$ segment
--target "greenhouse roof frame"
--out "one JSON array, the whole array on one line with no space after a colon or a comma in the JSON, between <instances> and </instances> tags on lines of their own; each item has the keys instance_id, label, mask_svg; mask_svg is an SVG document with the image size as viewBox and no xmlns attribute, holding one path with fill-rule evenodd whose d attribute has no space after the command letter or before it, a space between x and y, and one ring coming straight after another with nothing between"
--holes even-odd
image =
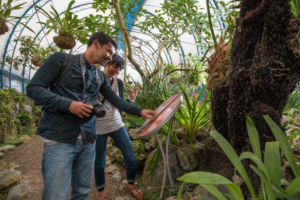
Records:
<instances>
[{"instance_id":1,"label":"greenhouse roof frame","mask_svg":"<svg viewBox=\"0 0 300 200\"><path fill-rule=\"evenodd\" d=\"M33 17L38 12L33 5L38 5L41 7L43 7L50 2L55 6L54 2L51 0L34 0L33 2L25 11L21 16L23 17L25 16L30 17L27 19L23 18L19 19L13 28L10 34L6 43L2 57L2 66L0 69L0 75L1 77L0 88L5 90L7 82L4 82L4 74L8 74L9 79L7 88L11 88L11 82L12 76L18 77L22 79L22 92L26 91L25 90L25 81L30 81L31 69L24 62L23 66L22 75L19 75L12 72L12 64L8 65L4 62L7 55L11 56L13 59L18 42L19 38L21 37L25 27L20 25L20 21L21 22L27 25ZM137 13L131 14L133 13L128 12L126 23L128 27L127 32L128 30L129 34L132 29ZM72 7L72 10L75 10L75 13L86 9L90 9L92 4L93 3L84 3ZM179 39L179 43L181 54L178 52L180 56L181 63L185 63L185 57L184 52L181 43ZM167 49L163 49L165 57L169 63L173 63L172 58ZM42 37L39 42L40 42L47 36L42 34L43 29L44 31L45 26L36 34L35 39L42 35ZM222 16L217 16L221 30L225 28L225 24L222 22L223 20ZM133 11L137 11L139 7L143 6L145 0L140 0L138 4L133 9ZM215 0L209 0L209 3L219 9L217 4ZM123 41L119 41L118 43L120 51L124 46ZM150 55L144 51L143 51L151 61L153 65L154 62ZM81 46L74 50L74 53L80 51ZM134 37L146 44L146 42L140 38ZM197 40L195 35L193 32L193 36L196 43ZM153 38L150 34L153 34L148 30L147 31L151 33L147 35ZM199 46L196 47L198 53L199 55ZM120 30L116 37L121 34ZM146 13L156 16L150 12ZM148 44L152 49L154 50L152 46ZM83 6L87 6L86 8L82 8ZM200 50L202 55L204 53ZM169 31L173 32L172 30ZM16 42L13 41L16 40Z\"/></svg>"}]
</instances>

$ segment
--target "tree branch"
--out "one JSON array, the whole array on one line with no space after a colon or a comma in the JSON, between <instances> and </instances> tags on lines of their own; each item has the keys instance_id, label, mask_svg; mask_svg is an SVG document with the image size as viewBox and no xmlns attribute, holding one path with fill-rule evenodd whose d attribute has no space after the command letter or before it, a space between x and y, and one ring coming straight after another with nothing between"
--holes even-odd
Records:
<instances>
[{"instance_id":1,"label":"tree branch","mask_svg":"<svg viewBox=\"0 0 300 200\"><path fill-rule=\"evenodd\" d=\"M213 28L211 17L210 9L209 4L209 0L206 0L207 11L209 22L210 28L214 43L215 49L216 51L218 48L218 47L216 39Z\"/></svg>"},{"instance_id":2,"label":"tree branch","mask_svg":"<svg viewBox=\"0 0 300 200\"><path fill-rule=\"evenodd\" d=\"M127 9L129 10L125 13L125 17L127 15L134 6L137 0L135 0L132 5Z\"/></svg>"},{"instance_id":3,"label":"tree branch","mask_svg":"<svg viewBox=\"0 0 300 200\"><path fill-rule=\"evenodd\" d=\"M200 73L205 72L205 70L199 71L194 71L190 69L186 69L176 68L178 69L174 69L170 71L164 75L163 79L170 75L171 74L177 71L192 71L196 73Z\"/></svg>"},{"instance_id":4,"label":"tree branch","mask_svg":"<svg viewBox=\"0 0 300 200\"><path fill-rule=\"evenodd\" d=\"M146 69L145 68L147 75L149 73L147 65L147 61L144 56L141 45L141 41L139 44L139 49L143 59L144 60Z\"/></svg>"},{"instance_id":5,"label":"tree branch","mask_svg":"<svg viewBox=\"0 0 300 200\"><path fill-rule=\"evenodd\" d=\"M170 43L167 47L167 49L170 49L168 48L176 42L176 39L177 41L179 37L185 33L186 32L182 32L182 33L178 35L174 38L173 42Z\"/></svg>"},{"instance_id":6,"label":"tree branch","mask_svg":"<svg viewBox=\"0 0 300 200\"><path fill-rule=\"evenodd\" d=\"M129 60L141 76L143 79L145 76L145 75L141 69L140 65L133 59L132 53L132 49L128 33L124 24L123 19L121 13L119 2L119 0L112 0L115 8L117 19L119 23L121 30L125 38L124 38L126 42L128 50L128 54L127 56Z\"/></svg>"},{"instance_id":7,"label":"tree branch","mask_svg":"<svg viewBox=\"0 0 300 200\"><path fill-rule=\"evenodd\" d=\"M125 38L122 32L122 40L124 43L124 82L126 85L127 81L127 77L126 79L127 71L127 46L126 42L124 38Z\"/></svg>"}]
</instances>

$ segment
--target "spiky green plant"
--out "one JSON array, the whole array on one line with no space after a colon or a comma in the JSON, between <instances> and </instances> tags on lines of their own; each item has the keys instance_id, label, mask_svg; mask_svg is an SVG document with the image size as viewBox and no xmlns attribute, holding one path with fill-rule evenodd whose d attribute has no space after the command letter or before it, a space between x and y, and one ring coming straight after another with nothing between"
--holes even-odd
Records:
<instances>
[{"instance_id":1,"label":"spiky green plant","mask_svg":"<svg viewBox=\"0 0 300 200\"><path fill-rule=\"evenodd\" d=\"M71 10L72 6L75 2L76 1L72 0L69 4L66 11L65 11L62 19L59 14L56 10L51 4L51 7L52 11L50 11L50 14L42 8L36 5L34 6L38 9L39 9L42 14L48 18L49 19L45 22L38 22L46 26L47 30L48 28L47 34L48 34L53 30L57 35L62 36L72 37L75 39L79 37L84 28L83 20L82 19L78 19L78 15L74 14Z\"/></svg>"},{"instance_id":2,"label":"spiky green plant","mask_svg":"<svg viewBox=\"0 0 300 200\"><path fill-rule=\"evenodd\" d=\"M13 11L22 9L24 4L26 4L26 2L13 6L11 5L13 1L14 0L9 0L5 3L2 4L2 0L0 0L0 35L1 35L8 31L8 27L7 27L6 23L8 23L14 26L15 26L17 21L23 17L16 16L12 16L11 14ZM25 27L29 30L34 33L34 31L29 27L24 24L25 23L20 22L18 23L22 25Z\"/></svg>"},{"instance_id":3,"label":"spiky green plant","mask_svg":"<svg viewBox=\"0 0 300 200\"><path fill-rule=\"evenodd\" d=\"M195 142L197 134L200 130L201 128L206 127L210 125L210 122L207 115L206 111L207 109L209 113L210 107L204 103L200 101L200 97L203 96L206 87L203 87L199 94L196 97L195 95L191 96L191 99L189 98L185 89L180 85L179 86L184 93L183 98L184 96L184 100L183 103L180 108L176 114L177 119L184 129L185 133L185 134L182 135L189 141ZM206 101L209 101L209 97L210 93L206 96ZM207 106L207 108L204 107Z\"/></svg>"},{"instance_id":4,"label":"spiky green plant","mask_svg":"<svg viewBox=\"0 0 300 200\"><path fill-rule=\"evenodd\" d=\"M294 93L293 91L289 97L288 101L283 111L284 114L293 118L300 114L300 92L296 91L294 91Z\"/></svg>"},{"instance_id":5,"label":"spiky green plant","mask_svg":"<svg viewBox=\"0 0 300 200\"><path fill-rule=\"evenodd\" d=\"M297 18L300 14L300 0L288 0L288 1L291 6L292 16L293 18Z\"/></svg>"},{"instance_id":6,"label":"spiky green plant","mask_svg":"<svg viewBox=\"0 0 300 200\"><path fill-rule=\"evenodd\" d=\"M244 180L254 200L261 199L267 200L268 199L298 199L292 195L294 195L300 191L300 171L295 160L295 158L289 145L285 135L273 120L268 116L264 116L265 119L272 131L277 141L271 142L267 142L265 146L264 161L262 158L259 139L259 135L253 122L248 116L246 121L249 138L252 146L253 152L243 152L239 157L227 140L222 135L215 131L211 131L210 134L217 142L226 154L229 159ZM197 184L201 185L218 199L225 200L226 196L234 200L243 200L244 198L241 189L231 181L220 175L208 172L193 172L184 175L178 179L180 181ZM281 171L280 149L290 164L296 178L291 181L285 189L281 187L281 180L282 178ZM249 159L257 166L250 165L254 172L260 177L262 193L259 197L255 194L254 189L247 173L241 161L245 159ZM229 194L222 194L215 185L223 184L229 189ZM178 199L181 200L181 193L178 193Z\"/></svg>"}]
</instances>

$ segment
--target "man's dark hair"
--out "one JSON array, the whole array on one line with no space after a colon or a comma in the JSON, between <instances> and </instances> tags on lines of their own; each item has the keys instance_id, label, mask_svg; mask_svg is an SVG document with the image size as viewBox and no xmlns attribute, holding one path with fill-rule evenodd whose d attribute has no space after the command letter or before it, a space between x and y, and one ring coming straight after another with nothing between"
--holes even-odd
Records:
<instances>
[{"instance_id":1,"label":"man's dark hair","mask_svg":"<svg viewBox=\"0 0 300 200\"><path fill-rule=\"evenodd\" d=\"M105 65L105 67L111 65L116 64L116 67L121 67L121 69L125 69L124 68L125 63L122 57L116 54L114 54L111 61L107 62Z\"/></svg>"},{"instance_id":2,"label":"man's dark hair","mask_svg":"<svg viewBox=\"0 0 300 200\"><path fill-rule=\"evenodd\" d=\"M102 32L97 32L95 33L89 38L88 43L88 47L91 46L95 39L97 39L100 44L102 45L110 43L112 43L117 50L117 44L110 36L105 33L101 31Z\"/></svg>"}]
</instances>

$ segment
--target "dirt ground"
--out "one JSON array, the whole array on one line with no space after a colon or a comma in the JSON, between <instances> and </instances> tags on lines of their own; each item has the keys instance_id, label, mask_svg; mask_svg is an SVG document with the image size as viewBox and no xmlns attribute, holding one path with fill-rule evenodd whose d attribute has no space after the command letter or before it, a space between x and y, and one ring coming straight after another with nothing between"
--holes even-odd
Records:
<instances>
[{"instance_id":1,"label":"dirt ground","mask_svg":"<svg viewBox=\"0 0 300 200\"><path fill-rule=\"evenodd\" d=\"M15 149L5 153L3 160L8 164L12 162L20 166L14 170L20 171L22 175L22 183L26 184L33 192L33 194L24 200L42 200L43 180L41 170L41 164L43 149L43 142L38 136L34 136L32 139L22 144ZM127 191L123 191L119 190L120 183L113 178L112 179L112 175L106 175L106 200L113 200L117 197L134 197ZM89 200L96 200L98 196L98 192L94 186L93 182L93 186L89 194ZM125 168L121 172L122 176L122 180L126 179ZM137 174L137 183L140 183L141 174ZM6 195L0 196L0 200L6 200ZM68 198L70 200L70 194Z\"/></svg>"}]
</instances>

